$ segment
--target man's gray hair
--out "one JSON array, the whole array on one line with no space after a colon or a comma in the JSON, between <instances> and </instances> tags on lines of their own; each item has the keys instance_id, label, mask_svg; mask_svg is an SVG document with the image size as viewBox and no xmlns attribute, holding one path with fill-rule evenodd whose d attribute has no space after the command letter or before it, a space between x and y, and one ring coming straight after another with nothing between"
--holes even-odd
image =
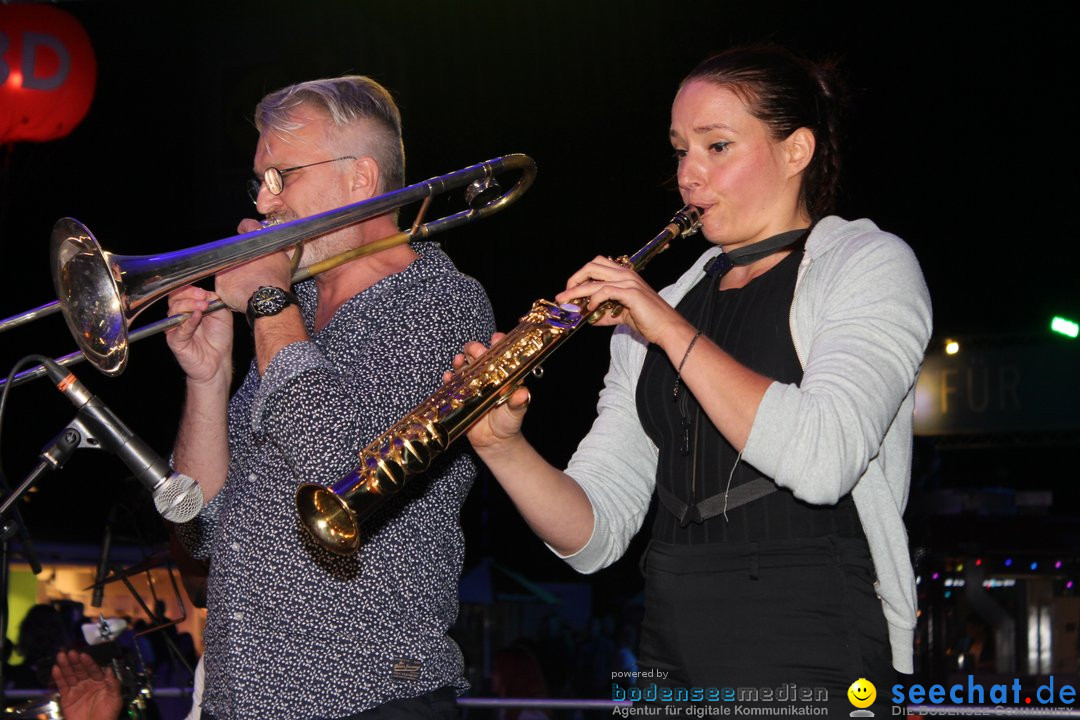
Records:
<instances>
[{"instance_id":1,"label":"man's gray hair","mask_svg":"<svg viewBox=\"0 0 1080 720\"><path fill-rule=\"evenodd\" d=\"M280 89L265 96L255 108L255 124L260 133L271 130L289 134L302 126L290 116L301 105L316 108L326 113L330 120L332 141L334 132L346 130L366 122L365 134L368 144L364 151L375 159L380 169L380 191L385 192L402 188L405 181L405 162L400 111L388 90L367 76L353 75L302 82ZM357 148L344 148L343 152L356 152Z\"/></svg>"}]
</instances>

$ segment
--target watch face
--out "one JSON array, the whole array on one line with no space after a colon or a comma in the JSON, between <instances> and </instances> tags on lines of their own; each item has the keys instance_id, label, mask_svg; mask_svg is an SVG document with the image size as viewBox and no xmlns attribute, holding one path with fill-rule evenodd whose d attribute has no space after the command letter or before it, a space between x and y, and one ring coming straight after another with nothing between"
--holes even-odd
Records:
<instances>
[{"instance_id":1,"label":"watch face","mask_svg":"<svg viewBox=\"0 0 1080 720\"><path fill-rule=\"evenodd\" d=\"M264 287L257 290L251 297L251 307L254 314L258 316L273 314L281 311L287 302L284 292L278 288L270 287Z\"/></svg>"},{"instance_id":2,"label":"watch face","mask_svg":"<svg viewBox=\"0 0 1080 720\"><path fill-rule=\"evenodd\" d=\"M289 305L298 304L297 298L289 292L277 287L263 286L258 289L250 296L246 314L249 322L254 328L254 320L260 317L276 315Z\"/></svg>"}]
</instances>

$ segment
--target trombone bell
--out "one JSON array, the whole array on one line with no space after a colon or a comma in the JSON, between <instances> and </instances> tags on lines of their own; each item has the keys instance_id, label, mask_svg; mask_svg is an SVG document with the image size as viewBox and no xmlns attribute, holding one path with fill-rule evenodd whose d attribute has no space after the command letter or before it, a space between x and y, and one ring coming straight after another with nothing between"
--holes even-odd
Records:
<instances>
[{"instance_id":1,"label":"trombone bell","mask_svg":"<svg viewBox=\"0 0 1080 720\"><path fill-rule=\"evenodd\" d=\"M65 321L80 349L91 363L107 375L118 375L125 368L128 355L128 328L121 295L107 252L103 251L91 232L81 223L71 218L63 218L56 223L52 232L50 256L53 282Z\"/></svg>"}]
</instances>

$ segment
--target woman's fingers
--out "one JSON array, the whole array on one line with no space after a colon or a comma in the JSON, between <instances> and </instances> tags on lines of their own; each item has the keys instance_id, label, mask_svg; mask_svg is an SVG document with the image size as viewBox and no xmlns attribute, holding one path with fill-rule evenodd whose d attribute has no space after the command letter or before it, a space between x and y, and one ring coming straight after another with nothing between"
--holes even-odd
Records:
<instances>
[{"instance_id":1,"label":"woman's fingers","mask_svg":"<svg viewBox=\"0 0 1080 720\"><path fill-rule=\"evenodd\" d=\"M570 290L590 280L601 280L614 277L618 273L629 270L610 258L598 256L577 271L567 280L566 289Z\"/></svg>"},{"instance_id":2,"label":"woman's fingers","mask_svg":"<svg viewBox=\"0 0 1080 720\"><path fill-rule=\"evenodd\" d=\"M455 355L452 359L452 367L454 371L460 370L474 360L482 356L488 351L489 347L477 341L469 341L463 347L463 352ZM505 333L497 332L492 335L490 343L494 345L505 336ZM448 371L443 374L443 380L444 384L450 382L454 374Z\"/></svg>"},{"instance_id":3,"label":"woman's fingers","mask_svg":"<svg viewBox=\"0 0 1080 720\"><path fill-rule=\"evenodd\" d=\"M511 394L506 403L511 411L517 411L527 407L531 401L531 394L528 388L524 386L520 386Z\"/></svg>"}]
</instances>

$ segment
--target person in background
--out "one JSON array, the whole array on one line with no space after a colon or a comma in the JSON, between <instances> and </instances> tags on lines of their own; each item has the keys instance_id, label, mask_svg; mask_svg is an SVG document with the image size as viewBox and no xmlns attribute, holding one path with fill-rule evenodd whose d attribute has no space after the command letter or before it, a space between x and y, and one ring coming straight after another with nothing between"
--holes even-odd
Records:
<instances>
[{"instance_id":1,"label":"person in background","mask_svg":"<svg viewBox=\"0 0 1080 720\"><path fill-rule=\"evenodd\" d=\"M548 688L538 659L526 644L515 643L497 651L492 662L492 691L495 697L513 699L539 699L548 697ZM500 708L497 720L546 720L550 717L545 709L527 707Z\"/></svg>"},{"instance_id":2,"label":"person in background","mask_svg":"<svg viewBox=\"0 0 1080 720\"><path fill-rule=\"evenodd\" d=\"M32 606L20 623L16 648L23 659L22 664L9 666L4 674L11 687L21 689L43 688L48 686L54 657L63 648L71 646L73 639L66 628L62 613L50 604L43 603Z\"/></svg>"}]
</instances>

